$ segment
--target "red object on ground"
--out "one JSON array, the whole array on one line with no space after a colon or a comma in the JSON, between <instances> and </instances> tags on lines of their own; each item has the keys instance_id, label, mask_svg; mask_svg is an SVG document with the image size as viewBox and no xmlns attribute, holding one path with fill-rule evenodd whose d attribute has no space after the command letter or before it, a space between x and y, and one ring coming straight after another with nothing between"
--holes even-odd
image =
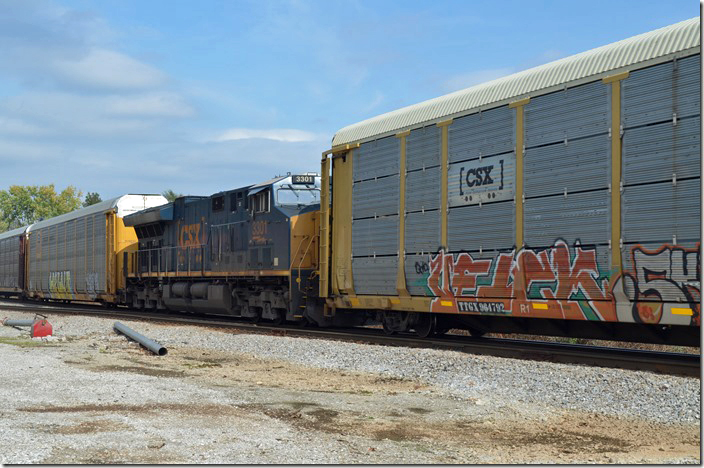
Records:
<instances>
[{"instance_id":1,"label":"red object on ground","mask_svg":"<svg viewBox=\"0 0 704 468\"><path fill-rule=\"evenodd\" d=\"M51 324L45 319L37 319L33 324L31 328L31 335L34 339L34 337L40 337L51 336L53 332L53 328Z\"/></svg>"}]
</instances>

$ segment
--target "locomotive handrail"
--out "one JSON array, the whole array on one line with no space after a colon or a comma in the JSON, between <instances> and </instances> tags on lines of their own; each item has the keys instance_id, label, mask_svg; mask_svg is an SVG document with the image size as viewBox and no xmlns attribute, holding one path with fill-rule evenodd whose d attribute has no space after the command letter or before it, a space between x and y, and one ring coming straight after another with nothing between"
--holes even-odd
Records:
<instances>
[{"instance_id":1,"label":"locomotive handrail","mask_svg":"<svg viewBox=\"0 0 704 468\"><path fill-rule=\"evenodd\" d=\"M306 235L303 240L305 241L305 237L310 237L307 247L298 264L297 271L298 269L298 277L300 280L301 274L301 267L304 260L316 236L315 235L311 236ZM302 283L298 282L298 287L300 291L301 288L301 284ZM303 241L299 246L303 244Z\"/></svg>"}]
</instances>

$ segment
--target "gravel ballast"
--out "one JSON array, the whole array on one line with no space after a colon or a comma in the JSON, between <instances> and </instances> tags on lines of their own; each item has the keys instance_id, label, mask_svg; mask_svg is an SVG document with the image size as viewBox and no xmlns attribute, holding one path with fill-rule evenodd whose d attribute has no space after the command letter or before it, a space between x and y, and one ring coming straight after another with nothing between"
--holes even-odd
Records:
<instances>
[{"instance_id":1,"label":"gravel ballast","mask_svg":"<svg viewBox=\"0 0 704 468\"><path fill-rule=\"evenodd\" d=\"M169 348L168 356L156 357L111 331L115 320L75 315L50 316L55 336L44 342L26 339L27 333L0 326L0 352L5 370L0 395L1 415L0 460L4 463L433 463L562 462L622 462L698 462L698 453L679 446L649 451L621 459L614 440L612 453L598 455L593 445L583 453L560 442L554 453L532 454L473 446L464 441L433 441L433 434L451 421L469 435L481 424L473 440L479 440L488 427L494 434L492 441L502 438L502 424L518 428L505 438L517 437L527 446L548 443L549 437L530 438L530 428L536 424L566 429L567 420L585 427L602 423L614 427L623 425L625 435L639 424L651 431L670 426L692 444L699 445L700 379L633 371L470 355L454 351L408 348L232 332L228 330L127 320L119 321ZM404 433L404 418L422 419L424 436ZM25 319L27 314L2 312L2 316ZM583 415L585 424L576 422Z\"/></svg>"}]
</instances>

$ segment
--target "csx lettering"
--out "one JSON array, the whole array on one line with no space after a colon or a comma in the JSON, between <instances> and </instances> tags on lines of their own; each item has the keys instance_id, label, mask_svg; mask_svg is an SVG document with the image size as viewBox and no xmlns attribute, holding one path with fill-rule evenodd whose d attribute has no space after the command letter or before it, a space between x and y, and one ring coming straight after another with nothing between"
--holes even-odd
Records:
<instances>
[{"instance_id":1,"label":"csx lettering","mask_svg":"<svg viewBox=\"0 0 704 468\"><path fill-rule=\"evenodd\" d=\"M465 178L466 183L468 187L480 186L485 185L493 184L494 182L490 175L494 165L476 168L468 169Z\"/></svg>"},{"instance_id":2,"label":"csx lettering","mask_svg":"<svg viewBox=\"0 0 704 468\"><path fill-rule=\"evenodd\" d=\"M190 224L182 226L181 230L180 241L180 246L183 247L194 246L198 246L202 244L200 237L201 224Z\"/></svg>"}]
</instances>

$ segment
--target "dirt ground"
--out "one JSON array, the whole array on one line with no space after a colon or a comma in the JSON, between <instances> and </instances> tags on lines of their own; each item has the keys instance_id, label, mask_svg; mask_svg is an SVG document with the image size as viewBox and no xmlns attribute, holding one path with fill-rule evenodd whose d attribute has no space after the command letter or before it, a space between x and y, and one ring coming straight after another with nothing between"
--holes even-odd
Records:
<instances>
[{"instance_id":1,"label":"dirt ground","mask_svg":"<svg viewBox=\"0 0 704 468\"><path fill-rule=\"evenodd\" d=\"M186 382L211 393L237 398L238 404L191 401L142 404L123 403L118 399L87 404L81 403L19 406L18 413L58 416L63 422L32 426L33 433L70 437L130 433L136 419L149 420L157 427L181 420L185 437L204 428L222 427L222 436L208 442L221 447L231 442L229 427L269 427L276 441L305 447L306 443L322 451L340 451L335 457L309 458L292 454L289 460L275 448L266 448L246 460L251 463L513 463L667 463L673 461L698 462L700 455L700 431L697 425L668 425L639 420L627 420L596 414L563 410L541 414L528 407L524 412L519 401L514 407L493 408L490 401L458 399L420 382L376 375L309 368L284 361L258 359L254 356L189 348L171 349L167 358L158 358L132 343L112 342L87 346L88 338L40 345L61 348L63 365L97 374L127 374L160 377L159 382ZM41 463L191 463L200 461L184 455L173 433L160 436L153 430L142 445L125 450L108 443L88 444L84 452L60 445ZM36 343L5 338L4 344L14 344L27 353L36 352Z\"/></svg>"}]
</instances>

